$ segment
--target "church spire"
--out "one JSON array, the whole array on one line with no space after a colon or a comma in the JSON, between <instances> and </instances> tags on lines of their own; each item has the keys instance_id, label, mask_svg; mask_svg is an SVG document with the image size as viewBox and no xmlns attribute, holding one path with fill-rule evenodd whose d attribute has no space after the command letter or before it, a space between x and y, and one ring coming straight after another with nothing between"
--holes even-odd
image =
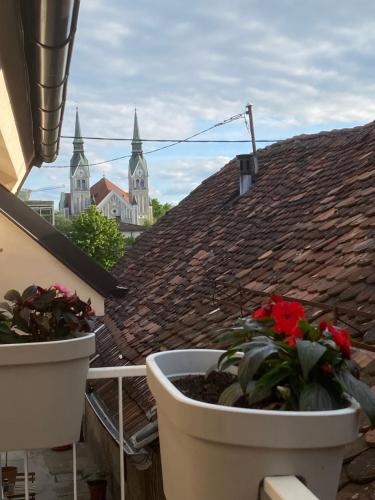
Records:
<instances>
[{"instance_id":1,"label":"church spire","mask_svg":"<svg viewBox=\"0 0 375 500\"><path fill-rule=\"evenodd\" d=\"M139 128L138 121L137 112L135 108L134 117L133 140L132 141L132 153L138 153L142 154L142 142L140 138Z\"/></svg>"},{"instance_id":2,"label":"church spire","mask_svg":"<svg viewBox=\"0 0 375 500\"><path fill-rule=\"evenodd\" d=\"M78 108L77 106L76 110L75 131L73 143L74 147L74 151L79 152L84 152L84 148L83 146L84 142L82 138L80 123L79 118Z\"/></svg>"}]
</instances>

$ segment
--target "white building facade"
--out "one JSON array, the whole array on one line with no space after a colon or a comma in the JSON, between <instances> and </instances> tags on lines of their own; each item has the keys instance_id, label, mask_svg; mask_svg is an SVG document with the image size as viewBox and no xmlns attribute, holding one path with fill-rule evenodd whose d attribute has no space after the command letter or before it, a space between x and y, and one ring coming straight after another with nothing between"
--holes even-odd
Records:
<instances>
[{"instance_id":1,"label":"white building facade","mask_svg":"<svg viewBox=\"0 0 375 500\"><path fill-rule=\"evenodd\" d=\"M104 177L94 185L90 187L90 174L89 163L85 155L79 119L78 109L76 113L75 134L73 142L73 154L70 165L70 193L61 193L59 209L66 217L71 217L84 211L92 204L96 205L99 210L109 218L116 218L119 222L137 225L143 225L148 221L152 222L152 208L149 193L149 185L147 163L143 156L142 145L139 132L138 119L136 111L134 117L134 126L132 146L132 155L129 162L128 176L129 182L129 192L125 192L119 187Z\"/></svg>"}]
</instances>

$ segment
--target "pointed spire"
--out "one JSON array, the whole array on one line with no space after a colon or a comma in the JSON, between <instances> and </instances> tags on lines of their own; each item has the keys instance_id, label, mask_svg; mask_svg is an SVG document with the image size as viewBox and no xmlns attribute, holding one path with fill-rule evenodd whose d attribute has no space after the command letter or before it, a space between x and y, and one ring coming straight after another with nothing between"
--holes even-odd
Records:
<instances>
[{"instance_id":1,"label":"pointed spire","mask_svg":"<svg viewBox=\"0 0 375 500\"><path fill-rule=\"evenodd\" d=\"M80 123L79 118L78 108L77 106L76 110L75 131L73 143L74 147L74 151L78 151L83 152L84 150L83 146L84 142L82 138Z\"/></svg>"},{"instance_id":2,"label":"pointed spire","mask_svg":"<svg viewBox=\"0 0 375 500\"><path fill-rule=\"evenodd\" d=\"M137 111L135 108L134 117L133 140L132 143L132 153L141 153L142 155L142 143L140 138L139 127L138 122Z\"/></svg>"}]
</instances>

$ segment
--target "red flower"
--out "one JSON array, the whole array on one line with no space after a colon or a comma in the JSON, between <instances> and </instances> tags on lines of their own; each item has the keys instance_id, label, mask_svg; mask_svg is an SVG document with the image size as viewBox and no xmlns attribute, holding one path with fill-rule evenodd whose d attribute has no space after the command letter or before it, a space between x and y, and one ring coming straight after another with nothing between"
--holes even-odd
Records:
<instances>
[{"instance_id":1,"label":"red flower","mask_svg":"<svg viewBox=\"0 0 375 500\"><path fill-rule=\"evenodd\" d=\"M332 365L328 363L324 363L321 367L323 371L327 374L331 374L333 371Z\"/></svg>"},{"instance_id":2,"label":"red flower","mask_svg":"<svg viewBox=\"0 0 375 500\"><path fill-rule=\"evenodd\" d=\"M351 346L350 341L350 337L347 331L343 329L339 329L332 325L328 323L327 328L331 334L334 341L339 348L344 358L350 359L350 350Z\"/></svg>"},{"instance_id":3,"label":"red flower","mask_svg":"<svg viewBox=\"0 0 375 500\"><path fill-rule=\"evenodd\" d=\"M288 345L294 347L296 346L296 337L294 336L289 336L285 338L283 342Z\"/></svg>"},{"instance_id":4,"label":"red flower","mask_svg":"<svg viewBox=\"0 0 375 500\"><path fill-rule=\"evenodd\" d=\"M319 328L320 332L322 332L327 328L328 324L326 320L323 320L319 322Z\"/></svg>"},{"instance_id":5,"label":"red flower","mask_svg":"<svg viewBox=\"0 0 375 500\"><path fill-rule=\"evenodd\" d=\"M272 303L276 303L283 302L284 300L282 296L280 295L273 295L272 297L271 295L270 302Z\"/></svg>"},{"instance_id":6,"label":"red flower","mask_svg":"<svg viewBox=\"0 0 375 500\"><path fill-rule=\"evenodd\" d=\"M252 317L254 319L260 319L269 318L271 315L272 308L268 305L265 305L258 309L253 312Z\"/></svg>"},{"instance_id":7,"label":"red flower","mask_svg":"<svg viewBox=\"0 0 375 500\"><path fill-rule=\"evenodd\" d=\"M298 326L298 322L304 318L305 314L304 310L302 306L299 302L293 302L284 301L278 302L272 307L272 316L275 320L275 324L274 326L275 332L289 336L300 338L302 337L302 332Z\"/></svg>"}]
</instances>

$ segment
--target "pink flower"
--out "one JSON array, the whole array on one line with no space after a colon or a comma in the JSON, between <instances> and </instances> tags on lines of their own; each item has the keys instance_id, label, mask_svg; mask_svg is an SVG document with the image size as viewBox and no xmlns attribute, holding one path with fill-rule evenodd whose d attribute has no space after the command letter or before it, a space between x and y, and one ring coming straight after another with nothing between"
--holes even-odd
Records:
<instances>
[{"instance_id":1,"label":"pink flower","mask_svg":"<svg viewBox=\"0 0 375 500\"><path fill-rule=\"evenodd\" d=\"M54 284L53 284L51 288L52 288L64 295L64 297L70 298L73 294L72 292L62 285L57 283L56 283Z\"/></svg>"}]
</instances>

